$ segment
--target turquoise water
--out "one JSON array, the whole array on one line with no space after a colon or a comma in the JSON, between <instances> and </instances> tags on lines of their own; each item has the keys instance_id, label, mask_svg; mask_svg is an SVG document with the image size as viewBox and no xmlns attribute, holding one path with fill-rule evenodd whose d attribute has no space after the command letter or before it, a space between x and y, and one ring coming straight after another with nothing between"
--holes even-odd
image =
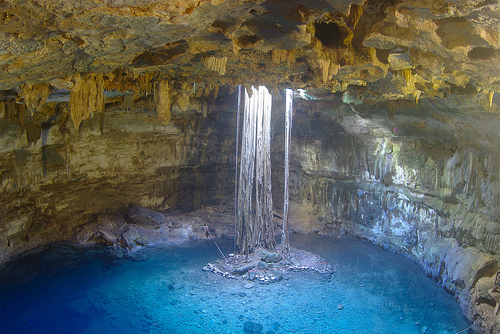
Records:
<instances>
[{"instance_id":1,"label":"turquoise water","mask_svg":"<svg viewBox=\"0 0 500 334\"><path fill-rule=\"evenodd\" d=\"M401 256L390 253L356 238L334 238L318 236L291 235L292 244L321 255L332 265L336 272L331 278L312 272L287 273L283 281L271 284L254 283L252 287L244 288L248 281L230 280L200 270L204 265L218 258L219 254L213 243L208 241L193 242L182 246L168 246L143 249L132 258L120 258L104 249L84 252L62 245L56 245L36 255L30 255L10 264L0 271L0 333L244 333L245 323L254 322L254 332L269 333L456 333L468 326L453 298L424 275L420 268ZM220 240L221 249L227 249L227 242Z\"/></svg>"}]
</instances>

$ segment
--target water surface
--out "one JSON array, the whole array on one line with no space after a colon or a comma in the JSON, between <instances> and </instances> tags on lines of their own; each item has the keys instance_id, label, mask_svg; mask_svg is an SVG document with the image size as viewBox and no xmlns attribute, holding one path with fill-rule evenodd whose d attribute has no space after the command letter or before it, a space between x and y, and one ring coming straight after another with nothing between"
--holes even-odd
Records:
<instances>
[{"instance_id":1,"label":"water surface","mask_svg":"<svg viewBox=\"0 0 500 334\"><path fill-rule=\"evenodd\" d=\"M201 270L206 263L215 261L220 255L212 241L191 242L181 246L166 246L141 249L133 259L120 258L104 249L83 252L64 245L56 245L40 253L22 258L3 268L0 274L0 333L243 333L244 324L249 321L262 325L262 333L427 333L454 334L468 326L452 297L423 274L419 267L403 257L383 250L365 241L349 237L339 239L314 235L293 234L290 239L293 245L317 253L326 259L336 270L331 278L312 272L287 273L283 282L268 284L255 283L250 289L243 286L249 281L229 280ZM221 249L228 250L228 242L220 240Z\"/></svg>"}]
</instances>

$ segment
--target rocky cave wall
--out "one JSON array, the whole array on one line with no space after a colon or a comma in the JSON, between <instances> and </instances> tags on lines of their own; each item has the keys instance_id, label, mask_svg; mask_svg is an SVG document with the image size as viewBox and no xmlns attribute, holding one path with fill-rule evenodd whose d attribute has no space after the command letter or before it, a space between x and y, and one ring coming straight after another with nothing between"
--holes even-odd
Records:
<instances>
[{"instance_id":1,"label":"rocky cave wall","mask_svg":"<svg viewBox=\"0 0 500 334\"><path fill-rule=\"evenodd\" d=\"M438 102L422 101L417 104L404 102L375 106L367 114L368 108L344 104L339 100L330 102L312 101L299 103L295 114L292 140L291 215L293 229L297 231L356 235L416 261L427 273L455 296L469 320L482 323L485 332L498 330L499 321L492 320L495 303L488 293L500 258L500 152L498 148L500 117L496 114L478 112L472 115L455 110L445 110Z\"/></svg>"},{"instance_id":2,"label":"rocky cave wall","mask_svg":"<svg viewBox=\"0 0 500 334\"><path fill-rule=\"evenodd\" d=\"M120 212L126 213L132 207L147 207L159 210L217 205L232 197L234 182L235 101L230 100L234 94L225 100L215 99L215 91L201 86L195 91L190 87L189 93L175 85L172 90L173 102L169 111L170 122L162 126L151 94L139 95L110 94L102 113L93 113L76 128L69 109L69 92L63 92L50 97L45 115L31 116L23 104L15 104L15 98L5 98L2 107L3 117L0 121L1 137L0 169L1 189L0 261L24 251L54 241L73 240L80 227L95 220L98 214ZM179 102L183 94L188 94L187 104Z\"/></svg>"}]
</instances>

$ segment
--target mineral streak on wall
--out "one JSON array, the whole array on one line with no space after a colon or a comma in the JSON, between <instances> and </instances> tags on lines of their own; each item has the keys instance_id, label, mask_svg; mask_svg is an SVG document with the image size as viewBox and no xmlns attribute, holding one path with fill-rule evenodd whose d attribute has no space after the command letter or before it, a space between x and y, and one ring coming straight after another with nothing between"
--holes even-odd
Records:
<instances>
[{"instance_id":1,"label":"mineral streak on wall","mask_svg":"<svg viewBox=\"0 0 500 334\"><path fill-rule=\"evenodd\" d=\"M427 103L396 108L396 116L392 121L385 116L360 117L365 110L359 108L355 113L351 107L321 102L302 102L295 115L292 142L292 172L290 176L290 218L293 230L358 235L397 253L403 254L419 263L428 275L440 282L443 287L455 295L462 309L471 321L479 312L485 320L483 324L487 330L497 327L493 310L494 302L487 292L497 270L500 253L500 219L499 215L500 153L496 143L500 134L493 129L500 124L498 115L462 116L462 122L447 123L441 118L442 112ZM413 117L415 112L429 116L424 124ZM487 134L479 135L470 128L482 128ZM318 110L314 117L310 117L310 110Z\"/></svg>"},{"instance_id":2,"label":"mineral streak on wall","mask_svg":"<svg viewBox=\"0 0 500 334\"><path fill-rule=\"evenodd\" d=\"M157 83L155 91L155 97L156 109L160 123L165 125L169 123L171 119L172 89L170 82L162 80Z\"/></svg>"}]
</instances>

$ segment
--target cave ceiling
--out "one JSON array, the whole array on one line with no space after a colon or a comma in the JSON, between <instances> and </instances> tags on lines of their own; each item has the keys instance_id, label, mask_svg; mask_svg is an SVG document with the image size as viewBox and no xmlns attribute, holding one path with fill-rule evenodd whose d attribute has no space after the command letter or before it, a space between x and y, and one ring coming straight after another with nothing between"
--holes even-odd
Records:
<instances>
[{"instance_id":1,"label":"cave ceiling","mask_svg":"<svg viewBox=\"0 0 500 334\"><path fill-rule=\"evenodd\" d=\"M43 83L51 89L71 89L77 82L75 75L98 75L103 77L104 87L110 90L124 90L140 86L136 81L141 77L179 81L192 85L199 83L213 85L264 84L271 87L305 89L342 94L345 103L363 104L402 99L416 101L425 98L449 99L454 103L454 96L466 96L466 100L485 109L498 109L498 95L500 91L500 4L497 0L451 1L434 0L368 1L321 0L317 1L269 0L182 0L164 1L142 0L103 0L99 1L63 0L7 0L0 3L0 90L22 91Z\"/></svg>"}]
</instances>

